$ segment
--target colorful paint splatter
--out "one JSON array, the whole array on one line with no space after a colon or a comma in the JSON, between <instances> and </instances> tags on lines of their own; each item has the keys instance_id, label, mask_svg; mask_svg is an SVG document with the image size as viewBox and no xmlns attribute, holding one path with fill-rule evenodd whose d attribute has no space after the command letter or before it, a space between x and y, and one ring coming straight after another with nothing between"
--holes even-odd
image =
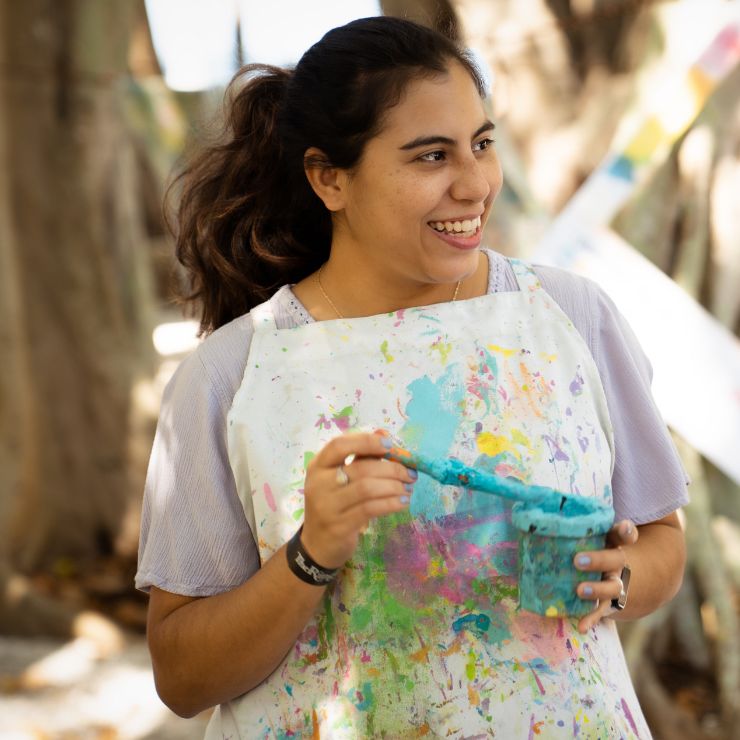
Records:
<instances>
[{"instance_id":1,"label":"colorful paint splatter","mask_svg":"<svg viewBox=\"0 0 740 740\"><path fill-rule=\"evenodd\" d=\"M283 664L259 687L216 712L207 737L321 738L502 737L646 738L650 736L630 682L614 625L606 621L582 637L571 620L543 617L518 609L517 540L511 521L511 503L494 496L440 483L420 474L409 511L375 521ZM567 318L540 289L533 272L520 263L513 264L522 290L362 319L323 322L277 332L266 304L256 313L262 322L254 338L245 379L231 409L229 447L233 464L249 465L250 489L239 492L249 516L253 513L262 559L267 560L294 532L303 514L302 483L309 457L338 433L385 428L408 449L435 458L452 456L476 468L609 503L613 439L599 376L588 349Z\"/></svg>"}]
</instances>

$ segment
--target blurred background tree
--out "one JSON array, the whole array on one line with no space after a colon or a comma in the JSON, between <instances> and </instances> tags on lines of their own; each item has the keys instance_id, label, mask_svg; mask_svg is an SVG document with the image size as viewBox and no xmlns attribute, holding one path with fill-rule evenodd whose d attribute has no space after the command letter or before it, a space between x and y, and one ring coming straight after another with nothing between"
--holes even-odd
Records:
<instances>
[{"instance_id":1,"label":"blurred background tree","mask_svg":"<svg viewBox=\"0 0 740 740\"><path fill-rule=\"evenodd\" d=\"M27 3L3 2L0 6L0 33L2 40L2 165L0 175L3 186L3 293L2 332L4 339L1 452L3 456L2 539L6 564L25 573L55 564L57 568L113 551L127 508L141 482L131 480L129 462L131 391L136 374L152 372L154 356L150 341L155 306L135 150L123 107L135 4L129 0L114 3L33 0ZM23 605L21 624L28 625L28 606Z\"/></svg>"},{"instance_id":2,"label":"blurred background tree","mask_svg":"<svg viewBox=\"0 0 740 740\"><path fill-rule=\"evenodd\" d=\"M150 341L155 324L174 317L170 297L175 266L160 207L168 176L187 139L197 140L215 109L213 92L175 93L165 86L153 48L143 0L0 0L0 431L0 632L18 634L70 634L76 612L90 606L102 608L125 626L142 629L143 599L131 591L140 498L164 372ZM629 0L382 0L382 11L434 25L475 48L493 75L497 141L507 181L487 234L488 243L503 253L526 256L556 214L608 152L624 116L644 92L647 71L665 54L667 11L682 3ZM740 688L738 597L740 590L740 494L737 485L679 440L684 461L694 480L693 501L687 512L690 562L683 591L671 606L623 631L625 645L641 700L656 736L668 738L730 737L737 725ZM617 217L613 227L737 335L740 329L740 226L736 198L740 181L740 70L733 71L716 90L700 115ZM735 0L705 4L737 9Z\"/></svg>"}]
</instances>

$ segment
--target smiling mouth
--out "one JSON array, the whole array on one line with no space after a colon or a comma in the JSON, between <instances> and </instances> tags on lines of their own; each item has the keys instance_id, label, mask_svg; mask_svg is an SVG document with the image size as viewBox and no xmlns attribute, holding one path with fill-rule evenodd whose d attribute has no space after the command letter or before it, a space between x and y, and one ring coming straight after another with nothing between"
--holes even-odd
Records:
<instances>
[{"instance_id":1,"label":"smiling mouth","mask_svg":"<svg viewBox=\"0 0 740 740\"><path fill-rule=\"evenodd\" d=\"M434 221L428 223L435 231L463 237L470 237L476 234L481 226L481 217L479 216L473 219L468 219L460 221Z\"/></svg>"}]
</instances>

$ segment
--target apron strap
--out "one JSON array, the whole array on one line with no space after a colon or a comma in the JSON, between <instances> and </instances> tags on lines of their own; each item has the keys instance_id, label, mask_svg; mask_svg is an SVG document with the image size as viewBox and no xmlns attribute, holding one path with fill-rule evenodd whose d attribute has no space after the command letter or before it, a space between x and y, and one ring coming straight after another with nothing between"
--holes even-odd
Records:
<instances>
[{"instance_id":1,"label":"apron strap","mask_svg":"<svg viewBox=\"0 0 740 740\"><path fill-rule=\"evenodd\" d=\"M531 292L542 288L540 281L531 265L521 260L514 258L508 258L520 291L525 292Z\"/></svg>"},{"instance_id":2,"label":"apron strap","mask_svg":"<svg viewBox=\"0 0 740 740\"><path fill-rule=\"evenodd\" d=\"M277 328L274 314L271 303L272 298L253 308L250 313L255 331L264 330L274 330Z\"/></svg>"}]
</instances>

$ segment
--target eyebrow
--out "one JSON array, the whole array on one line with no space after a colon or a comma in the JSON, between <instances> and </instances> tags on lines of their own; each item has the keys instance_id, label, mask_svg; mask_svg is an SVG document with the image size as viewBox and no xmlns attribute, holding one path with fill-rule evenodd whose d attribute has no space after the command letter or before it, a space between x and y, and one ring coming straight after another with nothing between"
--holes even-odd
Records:
<instances>
[{"instance_id":1,"label":"eyebrow","mask_svg":"<svg viewBox=\"0 0 740 740\"><path fill-rule=\"evenodd\" d=\"M457 142L449 137L439 136L421 136L401 146L400 150L409 150L424 146L439 144L450 146L454 146ZM474 133L471 138L472 140L487 130L495 130L495 124L488 120L486 120Z\"/></svg>"}]
</instances>

